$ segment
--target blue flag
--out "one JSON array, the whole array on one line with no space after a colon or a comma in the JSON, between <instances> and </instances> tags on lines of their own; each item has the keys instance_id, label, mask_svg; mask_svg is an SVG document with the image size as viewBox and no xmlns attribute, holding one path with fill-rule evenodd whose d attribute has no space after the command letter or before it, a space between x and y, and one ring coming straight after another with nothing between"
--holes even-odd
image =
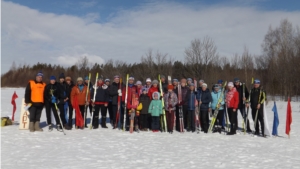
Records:
<instances>
[{"instance_id":1,"label":"blue flag","mask_svg":"<svg viewBox=\"0 0 300 169\"><path fill-rule=\"evenodd\" d=\"M272 109L272 110L274 113L274 117L273 126L272 135L273 135L277 136L278 134L278 130L277 129L279 125L279 121L277 109L276 103L274 100L274 105Z\"/></svg>"}]
</instances>

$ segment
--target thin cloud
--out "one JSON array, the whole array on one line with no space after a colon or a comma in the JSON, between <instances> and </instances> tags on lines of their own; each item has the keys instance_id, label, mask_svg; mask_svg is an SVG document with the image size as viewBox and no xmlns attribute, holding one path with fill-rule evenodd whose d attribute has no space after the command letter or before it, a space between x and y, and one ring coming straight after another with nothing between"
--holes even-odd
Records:
<instances>
[{"instance_id":1,"label":"thin cloud","mask_svg":"<svg viewBox=\"0 0 300 169\"><path fill-rule=\"evenodd\" d=\"M114 15L105 23L98 23L94 21L98 14L91 14L81 18L79 17L67 15L58 15L50 13L45 13L23 6L10 2L2 1L2 63L1 70L6 72L14 60L19 64L24 62L33 64L39 62L53 63L68 66L74 64L76 58L84 55L88 56L90 61L103 63L106 59L118 59L130 63L139 62L141 57L151 48L168 54L177 60L184 61L184 51L190 44L191 40L208 36L212 37L218 48L218 53L222 56L226 56L230 57L236 53L241 54L246 44L251 54L260 54L263 39L268 30L269 24L274 27L278 26L281 20L286 18L294 24L300 23L300 12L276 11L265 11L259 10L253 7L237 6L224 6L220 5L212 6L204 6L200 4L161 3L155 2L142 5L133 9L120 11Z\"/></svg>"}]
</instances>

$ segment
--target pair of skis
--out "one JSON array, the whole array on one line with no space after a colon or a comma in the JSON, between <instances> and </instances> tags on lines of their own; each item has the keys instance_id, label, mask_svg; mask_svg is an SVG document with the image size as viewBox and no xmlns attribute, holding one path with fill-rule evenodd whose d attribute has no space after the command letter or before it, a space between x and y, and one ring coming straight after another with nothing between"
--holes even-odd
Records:
<instances>
[{"instance_id":1,"label":"pair of skis","mask_svg":"<svg viewBox=\"0 0 300 169\"><path fill-rule=\"evenodd\" d=\"M200 120L199 116L200 110L201 103L200 105L201 99L201 93L200 95L199 101L197 104L197 99L195 99L195 123L197 134L201 133L200 132ZM194 77L195 94L197 94L197 81Z\"/></svg>"},{"instance_id":2,"label":"pair of skis","mask_svg":"<svg viewBox=\"0 0 300 169\"><path fill-rule=\"evenodd\" d=\"M166 115L165 109L164 106L165 106L164 103L163 92L162 83L160 75L158 77L159 81L161 98L162 104L162 109L163 107L162 114L161 125L162 131L166 132L167 130Z\"/></svg>"},{"instance_id":3,"label":"pair of skis","mask_svg":"<svg viewBox=\"0 0 300 169\"><path fill-rule=\"evenodd\" d=\"M121 107L121 102L122 96L119 96L118 94L118 106L116 116L116 120L114 126L114 128L117 128L117 123L118 125L120 115ZM119 91L120 89L122 93L122 78L120 78L119 85Z\"/></svg>"},{"instance_id":4,"label":"pair of skis","mask_svg":"<svg viewBox=\"0 0 300 169\"><path fill-rule=\"evenodd\" d=\"M178 84L178 96L179 112L179 126L180 128L179 130L182 134L184 131L184 124L183 117L182 102L182 95L181 84Z\"/></svg>"},{"instance_id":5,"label":"pair of skis","mask_svg":"<svg viewBox=\"0 0 300 169\"><path fill-rule=\"evenodd\" d=\"M208 133L211 133L214 126L214 124L218 115L219 110L221 102L224 100L224 92L227 82L228 81L226 81L223 86L220 97L219 96L218 101L214 112L213 115L208 131Z\"/></svg>"}]
</instances>

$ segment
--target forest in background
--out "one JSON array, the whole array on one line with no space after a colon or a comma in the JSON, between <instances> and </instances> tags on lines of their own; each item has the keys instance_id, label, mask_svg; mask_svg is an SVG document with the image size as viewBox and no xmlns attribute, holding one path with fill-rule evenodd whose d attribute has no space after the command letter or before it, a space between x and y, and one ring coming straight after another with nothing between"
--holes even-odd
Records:
<instances>
[{"instance_id":1,"label":"forest in background","mask_svg":"<svg viewBox=\"0 0 300 169\"><path fill-rule=\"evenodd\" d=\"M128 63L118 60L108 60L105 64L91 63L87 57L81 57L74 66L64 67L60 65L54 65L43 63L39 63L32 65L17 65L13 63L9 71L1 75L1 87L25 87L30 79L34 79L35 75L41 70L44 75L43 81L48 83L50 75L54 75L58 78L59 74L63 73L67 76L71 76L73 81L76 81L77 77L83 77L92 72L92 80L94 83L96 71L105 78L111 79L116 75L121 75L124 79L128 73L144 83L146 78L157 79L159 74L168 75L178 79L185 78L196 78L197 80L204 79L209 86L216 83L218 79L223 79L223 81L232 81L236 76L250 88L251 86L251 78L253 77L261 80L262 85L269 95L279 95L287 99L288 96L296 96L300 95L300 91L299 87L300 83L300 30L298 26L294 27L287 19L281 21L280 26L275 28L269 27L268 33L266 34L262 43L262 55L252 55L246 46L242 55L235 54L233 57L219 56L214 40L208 36L201 39L195 39L191 41L190 46L185 49L184 54L184 62L174 60L173 58L166 53L156 52L150 49L141 58L140 63Z\"/></svg>"}]
</instances>

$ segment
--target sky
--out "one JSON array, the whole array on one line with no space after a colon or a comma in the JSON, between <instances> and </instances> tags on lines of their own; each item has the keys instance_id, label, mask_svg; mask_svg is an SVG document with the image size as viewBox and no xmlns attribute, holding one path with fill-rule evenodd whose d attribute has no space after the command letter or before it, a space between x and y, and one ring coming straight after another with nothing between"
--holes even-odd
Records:
<instances>
[{"instance_id":1,"label":"sky","mask_svg":"<svg viewBox=\"0 0 300 169\"><path fill-rule=\"evenodd\" d=\"M90 62L104 63L110 59L124 61L130 63L140 62L142 56L146 54L149 49L167 54L175 60L184 61L184 51L194 39L202 39L207 36L213 39L217 47L218 54L229 58L236 54L242 54L245 45L251 54L258 55L262 53L261 44L270 26L277 27L282 19L287 19L296 27L300 22L300 1L296 0L182 0L88 0L50 0L1 0L1 75L9 70L13 62L19 65L28 64L32 65L38 62L70 66L76 63L80 57L87 56Z\"/></svg>"}]
</instances>

